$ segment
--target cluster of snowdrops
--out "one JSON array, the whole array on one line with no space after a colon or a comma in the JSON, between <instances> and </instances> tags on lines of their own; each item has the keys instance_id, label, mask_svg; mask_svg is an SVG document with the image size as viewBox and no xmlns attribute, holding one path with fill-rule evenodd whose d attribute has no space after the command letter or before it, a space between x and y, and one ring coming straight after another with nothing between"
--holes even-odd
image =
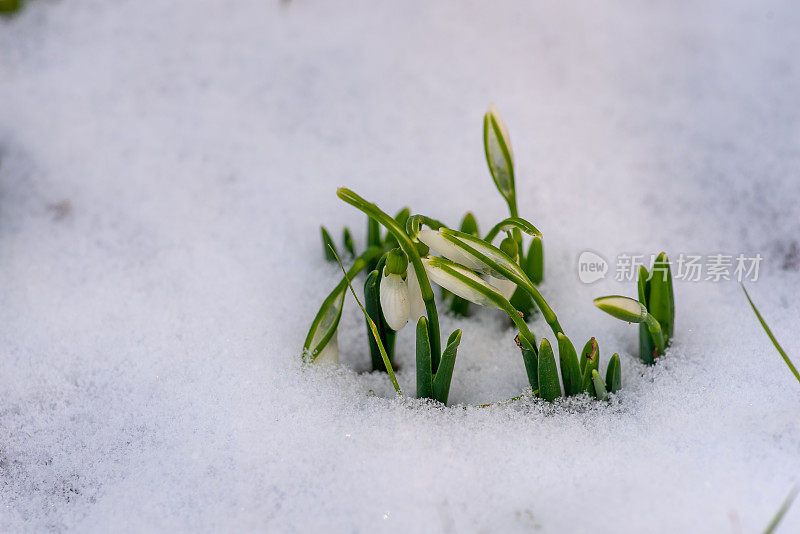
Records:
<instances>
[{"instance_id":1,"label":"cluster of snowdrops","mask_svg":"<svg viewBox=\"0 0 800 534\"><path fill-rule=\"evenodd\" d=\"M454 330L442 348L436 302L431 281L442 288L441 304L447 304L451 313L468 316L471 304L503 310L519 331L515 341L520 349L532 395L551 401L562 396L587 394L601 401L622 387L619 354L611 356L604 379L599 372L599 349L594 337L587 342L579 354L563 330L556 315L537 288L544 274L543 239L537 227L518 215L513 156L507 128L496 107L491 106L484 117L483 136L486 160L496 187L508 205L510 216L496 224L481 238L476 218L468 212L457 231L428 216L413 214L406 207L393 217L347 188L337 190L338 197L366 214L368 221L366 249L358 255L349 229L343 231L344 250L354 260L346 272L330 233L323 226L322 237L327 260L340 262L344 277L323 302L312 323L302 350L305 361L315 363L338 363L337 330L348 288L364 313L373 370L386 372L397 392L401 393L393 370L395 333L411 322L416 324L416 397L434 399L446 405L462 330ZM649 365L665 351L673 333L674 301L669 261L664 253L659 254L650 269L639 267L637 299L621 296L599 297L594 302L600 309L626 322L639 324L640 358ZM540 313L551 329L558 349L558 366L551 342L545 337L538 343L526 322L535 313ZM352 287L352 281L362 271L367 271L362 304Z\"/></svg>"}]
</instances>

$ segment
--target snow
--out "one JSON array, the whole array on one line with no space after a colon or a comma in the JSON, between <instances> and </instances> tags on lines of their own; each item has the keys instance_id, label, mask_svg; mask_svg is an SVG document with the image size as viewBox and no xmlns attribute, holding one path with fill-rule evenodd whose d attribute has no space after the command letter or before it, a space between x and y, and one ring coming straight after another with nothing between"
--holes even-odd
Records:
<instances>
[{"instance_id":1,"label":"snow","mask_svg":"<svg viewBox=\"0 0 800 534\"><path fill-rule=\"evenodd\" d=\"M786 350L800 364L798 337L800 133L799 13L792 2L627 2L605 6L591 2L254 1L154 2L30 1L21 15L0 22L0 514L0 531L332 531L751 532L763 529L800 475L800 388L756 322L736 282L676 282L677 320L674 346L653 369L636 363L637 330L594 309L591 299L604 294L636 294L631 282L579 283L575 262L585 249L612 259L619 254L763 254L761 276L747 288ZM520 394L527 384L520 355L500 311L484 310L469 319L442 318L442 335L463 328L448 409L394 395L386 375L364 373L369 363L362 319L348 296L339 336L341 366L301 370L298 352L318 305L338 278L338 267L324 262L317 225L350 226L360 246L365 234L363 218L334 196L343 184L393 213L403 205L453 224L471 208L485 230L506 214L483 161L480 120L490 101L498 104L510 129L516 160L520 209L545 235L546 279L542 289L576 347L597 336L603 371L613 351L622 357L624 390L608 405L577 400L552 406L530 401L476 407ZM408 327L397 336L402 390L413 394L413 332ZM794 506L778 531L800 530L800 505ZM540 319L531 325L538 337L549 333Z\"/></svg>"}]
</instances>

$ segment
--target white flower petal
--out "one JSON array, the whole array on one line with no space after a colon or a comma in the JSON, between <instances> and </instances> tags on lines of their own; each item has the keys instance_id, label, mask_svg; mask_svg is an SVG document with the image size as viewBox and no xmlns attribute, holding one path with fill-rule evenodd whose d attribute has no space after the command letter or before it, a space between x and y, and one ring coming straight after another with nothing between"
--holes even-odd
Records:
<instances>
[{"instance_id":1,"label":"white flower petal","mask_svg":"<svg viewBox=\"0 0 800 534\"><path fill-rule=\"evenodd\" d=\"M449 241L442 236L441 232L428 229L421 229L418 234L418 239L437 253L446 258L474 270L486 271L487 267L481 261L467 253L457 245Z\"/></svg>"},{"instance_id":2,"label":"white flower petal","mask_svg":"<svg viewBox=\"0 0 800 534\"><path fill-rule=\"evenodd\" d=\"M421 290L417 276L413 266L409 265L407 276L407 283L409 292L410 308L410 319L415 322L426 312L425 304L422 295Z\"/></svg>"},{"instance_id":3,"label":"white flower petal","mask_svg":"<svg viewBox=\"0 0 800 534\"><path fill-rule=\"evenodd\" d=\"M503 297L509 300L515 291L517 287L516 283L510 280L503 278L499 278L489 275L488 282L499 290Z\"/></svg>"},{"instance_id":4,"label":"white flower petal","mask_svg":"<svg viewBox=\"0 0 800 534\"><path fill-rule=\"evenodd\" d=\"M314 363L324 365L339 364L338 332L335 332L323 349L314 360Z\"/></svg>"},{"instance_id":5,"label":"white flower petal","mask_svg":"<svg viewBox=\"0 0 800 534\"><path fill-rule=\"evenodd\" d=\"M456 295L469 301L482 306L493 308L500 308L483 293L472 287L441 267L432 262L430 258L424 258L422 260L428 275L432 281ZM484 280L473 272L458 265L453 265L453 269L458 271L460 275L468 278L478 284L484 286L487 290L498 294L498 290L490 285Z\"/></svg>"},{"instance_id":6,"label":"white flower petal","mask_svg":"<svg viewBox=\"0 0 800 534\"><path fill-rule=\"evenodd\" d=\"M384 317L391 328L396 331L400 330L407 324L410 311L410 306L409 289L407 284L400 275L393 274L389 274L382 277L379 290L380 296L380 302Z\"/></svg>"},{"instance_id":7,"label":"white flower petal","mask_svg":"<svg viewBox=\"0 0 800 534\"><path fill-rule=\"evenodd\" d=\"M496 248L477 238L473 239L465 238L464 236L450 233L447 234L457 239L466 245L480 253L499 265L518 273L524 273L516 262L511 261L505 256L499 252ZM481 262L483 272L487 272L496 278L505 278L505 276L486 265ZM462 250L463 254L468 255L470 254ZM473 257L474 261L479 261L478 259Z\"/></svg>"}]
</instances>

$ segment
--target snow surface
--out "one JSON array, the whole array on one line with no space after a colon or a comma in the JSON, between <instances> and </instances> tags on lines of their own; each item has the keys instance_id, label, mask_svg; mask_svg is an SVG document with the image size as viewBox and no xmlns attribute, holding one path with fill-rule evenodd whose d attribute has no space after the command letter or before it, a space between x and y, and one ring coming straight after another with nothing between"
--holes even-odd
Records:
<instances>
[{"instance_id":1,"label":"snow surface","mask_svg":"<svg viewBox=\"0 0 800 534\"><path fill-rule=\"evenodd\" d=\"M37 1L0 29L0 530L161 531L626 532L759 532L800 477L800 388L762 333L737 284L676 282L677 324L674 347L653 369L636 363L636 330L595 310L590 299L608 293L636 294L632 283L580 284L574 265L579 252L590 248L611 259L621 253L761 253L765 259L751 294L788 352L800 364L800 244L800 69L800 12L794 2L554 2L222 1ZM612 351L622 355L624 391L609 405L576 401L553 407L530 401L479 409L475 404L510 398L526 388L521 358L499 312L484 310L469 320L442 318L442 335L464 328L448 409L394 396L386 376L369 373L363 322L349 298L339 336L343 364L332 370L299 370L299 349L317 306L338 277L337 267L322 261L317 225L351 226L360 245L365 231L362 217L335 197L335 187L345 184L392 213L404 205L454 224L471 208L485 229L506 214L485 167L481 143L482 112L495 101L507 120L516 154L520 208L545 233L547 272L543 290L576 346L596 335L604 368ZM408 327L399 337L400 383L413 394L413 334ZM780 531L800 531L800 505L794 505ZM532 325L539 336L548 332L540 319Z\"/></svg>"}]
</instances>

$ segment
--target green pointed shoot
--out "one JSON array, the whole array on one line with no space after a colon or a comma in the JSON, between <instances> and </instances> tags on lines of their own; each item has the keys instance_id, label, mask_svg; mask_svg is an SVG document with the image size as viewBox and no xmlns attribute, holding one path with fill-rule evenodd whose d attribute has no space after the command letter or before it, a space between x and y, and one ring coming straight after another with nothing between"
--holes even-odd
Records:
<instances>
[{"instance_id":1,"label":"green pointed shoot","mask_svg":"<svg viewBox=\"0 0 800 534\"><path fill-rule=\"evenodd\" d=\"M433 381L431 355L431 351L426 317L422 316L418 320L416 332L416 388L417 398L434 398L433 393Z\"/></svg>"},{"instance_id":2,"label":"green pointed shoot","mask_svg":"<svg viewBox=\"0 0 800 534\"><path fill-rule=\"evenodd\" d=\"M649 313L653 315L660 325L664 336L665 346L672 339L674 325L674 299L672 279L670 264L665 252L661 252L656 258L651 269L646 306Z\"/></svg>"},{"instance_id":3,"label":"green pointed shoot","mask_svg":"<svg viewBox=\"0 0 800 534\"><path fill-rule=\"evenodd\" d=\"M387 324L383 316L380 305L380 274L383 261L383 257L378 263L378 268L370 273L367 277L364 288L365 309L367 314L377 327L380 340L384 347L391 363L394 365L394 349L396 333ZM377 342L372 338L370 322L367 321L368 338L373 371L387 371Z\"/></svg>"},{"instance_id":4,"label":"green pointed shoot","mask_svg":"<svg viewBox=\"0 0 800 534\"><path fill-rule=\"evenodd\" d=\"M343 232L343 238L344 246L346 251L353 256L355 256L355 247L351 232L348 227L344 227Z\"/></svg>"},{"instance_id":5,"label":"green pointed shoot","mask_svg":"<svg viewBox=\"0 0 800 534\"><path fill-rule=\"evenodd\" d=\"M581 390L594 396L594 391L592 381L592 370L597 371L599 367L599 349L596 340L593 336L583 348L580 361L580 366L582 374L582 381Z\"/></svg>"},{"instance_id":6,"label":"green pointed shoot","mask_svg":"<svg viewBox=\"0 0 800 534\"><path fill-rule=\"evenodd\" d=\"M324 300L311 325L303 346L304 353L312 363L319 355L336 333L341 315L344 297L348 279L352 279L366 267L368 263L381 255L381 250L377 248L369 248L363 254L354 260L353 264L342 280Z\"/></svg>"},{"instance_id":7,"label":"green pointed shoot","mask_svg":"<svg viewBox=\"0 0 800 534\"><path fill-rule=\"evenodd\" d=\"M764 534L773 534L787 512L793 503L798 494L800 486L796 486L790 490L790 491L764 532Z\"/></svg>"},{"instance_id":8,"label":"green pointed shoot","mask_svg":"<svg viewBox=\"0 0 800 534\"><path fill-rule=\"evenodd\" d=\"M654 364L654 356L656 352L654 341L650 335L649 330L646 324L640 322L639 327L639 336L640 358L643 363L650 365ZM638 298L640 303L647 306L647 297L650 289L649 274L646 268L640 265L638 279Z\"/></svg>"},{"instance_id":9,"label":"green pointed shoot","mask_svg":"<svg viewBox=\"0 0 800 534\"><path fill-rule=\"evenodd\" d=\"M472 212L467 212L464 216L462 220L459 228L461 232L472 235L476 236L480 236L478 223L476 218Z\"/></svg>"},{"instance_id":10,"label":"green pointed shoot","mask_svg":"<svg viewBox=\"0 0 800 534\"><path fill-rule=\"evenodd\" d=\"M616 318L631 323L645 323L655 346L657 354L663 354L665 347L664 337L659 322L649 313L645 305L633 299L623 296L613 295L594 299L594 303L597 307Z\"/></svg>"},{"instance_id":11,"label":"green pointed shoot","mask_svg":"<svg viewBox=\"0 0 800 534\"><path fill-rule=\"evenodd\" d=\"M538 367L539 397L551 402L562 395L558 377L558 372L553 352L549 342L546 338L541 341L538 358Z\"/></svg>"},{"instance_id":12,"label":"green pointed shoot","mask_svg":"<svg viewBox=\"0 0 800 534\"><path fill-rule=\"evenodd\" d=\"M335 261L335 254L336 248L334 243L328 231L324 226L320 226L321 231L321 235L324 251L324 257L326 261L333 262Z\"/></svg>"},{"instance_id":13,"label":"green pointed shoot","mask_svg":"<svg viewBox=\"0 0 800 534\"><path fill-rule=\"evenodd\" d=\"M582 385L582 377L579 362L576 351L571 341L562 333L557 334L559 358L562 379L564 386L564 396L571 396L580 394L583 390Z\"/></svg>"},{"instance_id":14,"label":"green pointed shoot","mask_svg":"<svg viewBox=\"0 0 800 534\"><path fill-rule=\"evenodd\" d=\"M798 381L800 381L800 374L791 361L788 356L775 337L756 307L743 285L741 286L749 303L760 323L765 332L768 336L773 345L779 353L790 370Z\"/></svg>"},{"instance_id":15,"label":"green pointed shoot","mask_svg":"<svg viewBox=\"0 0 800 534\"><path fill-rule=\"evenodd\" d=\"M464 233L445 228L441 228L437 234L453 248L444 250L444 252L453 253L455 258L465 258L470 267L478 268L483 272L501 278L505 278L512 281L527 291L539 308L544 318L555 334L563 331L555 314L536 287L532 283L523 270L515 261L506 254L486 241ZM442 249L436 251L442 253Z\"/></svg>"},{"instance_id":16,"label":"green pointed shoot","mask_svg":"<svg viewBox=\"0 0 800 534\"><path fill-rule=\"evenodd\" d=\"M534 236L529 247L528 252L525 258L525 271L532 283L537 284L542 283L544 272L544 266L543 243L541 236Z\"/></svg>"},{"instance_id":17,"label":"green pointed shoot","mask_svg":"<svg viewBox=\"0 0 800 534\"><path fill-rule=\"evenodd\" d=\"M11 16L15 14L22 6L24 0L0 0L0 16Z\"/></svg>"},{"instance_id":18,"label":"green pointed shoot","mask_svg":"<svg viewBox=\"0 0 800 534\"><path fill-rule=\"evenodd\" d=\"M388 373L393 386L398 394L402 396L402 392L398 383L390 360L381 340L379 333L377 324L373 321L367 313L364 307L358 298L353 288L347 273L337 255L336 259L340 266L344 274L346 283L352 295L370 326L374 339L378 346L386 369Z\"/></svg>"},{"instance_id":19,"label":"green pointed shoot","mask_svg":"<svg viewBox=\"0 0 800 534\"><path fill-rule=\"evenodd\" d=\"M519 335L515 340L521 351L529 383L535 395L537 394L539 389L538 372L538 353L534 345L534 348L528 348L520 342Z\"/></svg>"},{"instance_id":20,"label":"green pointed shoot","mask_svg":"<svg viewBox=\"0 0 800 534\"><path fill-rule=\"evenodd\" d=\"M450 386L454 369L458 346L459 346L462 334L461 330L457 329L452 333L442 354L441 362L438 370L435 374L433 380L433 388L434 398L440 402L446 405L448 400Z\"/></svg>"},{"instance_id":21,"label":"green pointed shoot","mask_svg":"<svg viewBox=\"0 0 800 534\"><path fill-rule=\"evenodd\" d=\"M594 395L597 399L602 401L607 400L608 394L606 386L603 380L600 376L597 370L593 369L591 376L592 386L593 384Z\"/></svg>"},{"instance_id":22,"label":"green pointed shoot","mask_svg":"<svg viewBox=\"0 0 800 534\"><path fill-rule=\"evenodd\" d=\"M615 353L611 358L608 365L605 382L609 393L616 393L621 387L621 365L619 355Z\"/></svg>"},{"instance_id":23,"label":"green pointed shoot","mask_svg":"<svg viewBox=\"0 0 800 534\"><path fill-rule=\"evenodd\" d=\"M510 206L516 207L513 158L508 130L498 109L492 103L484 117L484 127L483 131L485 154L491 175L499 192Z\"/></svg>"},{"instance_id":24,"label":"green pointed shoot","mask_svg":"<svg viewBox=\"0 0 800 534\"><path fill-rule=\"evenodd\" d=\"M438 368L441 346L438 317L433 291L416 245L409 237L404 228L374 204L367 201L352 191L346 188L339 188L336 193L339 198L363 212L384 226L396 239L400 247L406 254L415 271L426 310L432 357L432 365L434 370ZM407 223L411 222L412 216Z\"/></svg>"}]
</instances>

